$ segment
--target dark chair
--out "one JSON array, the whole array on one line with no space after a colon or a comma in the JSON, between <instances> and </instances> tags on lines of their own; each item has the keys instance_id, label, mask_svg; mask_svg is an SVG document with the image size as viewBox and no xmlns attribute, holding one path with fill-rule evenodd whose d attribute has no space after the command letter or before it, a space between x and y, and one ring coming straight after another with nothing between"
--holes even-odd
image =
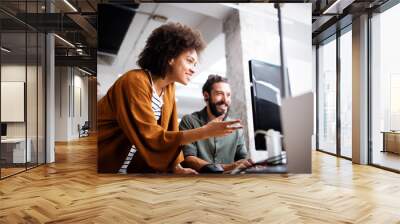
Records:
<instances>
[{"instance_id":1,"label":"dark chair","mask_svg":"<svg viewBox=\"0 0 400 224\"><path fill-rule=\"evenodd\" d=\"M78 123L78 126L79 138L84 137L90 136L89 135L89 130L90 128L89 121L85 121L84 125L80 126Z\"/></svg>"}]
</instances>

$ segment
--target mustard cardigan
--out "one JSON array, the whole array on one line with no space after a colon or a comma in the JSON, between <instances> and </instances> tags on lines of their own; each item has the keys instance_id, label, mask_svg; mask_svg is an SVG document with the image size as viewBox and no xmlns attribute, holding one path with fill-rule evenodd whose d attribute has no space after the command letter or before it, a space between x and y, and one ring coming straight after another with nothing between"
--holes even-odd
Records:
<instances>
[{"instance_id":1,"label":"mustard cardigan","mask_svg":"<svg viewBox=\"0 0 400 224\"><path fill-rule=\"evenodd\" d=\"M175 84L170 84L164 89L163 104L160 120L158 124L155 118L154 113L151 107L152 99L152 89L150 75L142 70L133 70L126 73L118 79L108 91L106 95L98 102L98 172L105 173L116 173L122 165L132 145L136 145L137 151L127 169L127 173L136 172L164 172L171 171L172 168L184 160L179 146L183 135L179 130L177 115L177 110L175 100Z\"/></svg>"}]
</instances>

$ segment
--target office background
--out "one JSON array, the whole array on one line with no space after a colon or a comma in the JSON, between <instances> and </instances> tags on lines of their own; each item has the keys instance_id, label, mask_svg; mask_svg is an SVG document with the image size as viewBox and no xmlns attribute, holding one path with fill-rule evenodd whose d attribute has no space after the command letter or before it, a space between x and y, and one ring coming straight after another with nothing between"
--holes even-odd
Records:
<instances>
[{"instance_id":1,"label":"office background","mask_svg":"<svg viewBox=\"0 0 400 224\"><path fill-rule=\"evenodd\" d=\"M389 2L374 9L369 9L367 15L351 20L355 16L349 15L341 17L339 29L328 27L322 32L313 34L313 48L314 60L317 67L317 83L318 87L317 96L318 100L317 107L318 114L317 119L317 149L343 158L392 170L400 170L399 145L400 141L398 132L400 123L399 119L400 105L397 99L400 95L399 86L399 75L400 69L395 56L399 49L399 45L395 41L400 34L395 28L395 21L399 21L400 6ZM364 153L360 162L360 154L355 152L354 148L360 148ZM353 136L355 132L363 131L360 136ZM363 74L358 76L354 74L360 74L360 69L364 69ZM353 106L357 106L357 111L353 111ZM353 127L353 122L357 122L357 126ZM359 157L353 160L353 156ZM358 102L353 102L354 98Z\"/></svg>"},{"instance_id":2,"label":"office background","mask_svg":"<svg viewBox=\"0 0 400 224\"><path fill-rule=\"evenodd\" d=\"M1 153L0 168L1 177L20 172L37 166L45 162L45 62L45 35L36 28L14 20L5 12L1 10L0 15L1 19L0 28L1 55L0 59L1 69L0 77L1 85L1 112L2 138L0 148ZM33 5L29 5L21 3L19 7L30 13L38 13L39 9Z\"/></svg>"},{"instance_id":3,"label":"office background","mask_svg":"<svg viewBox=\"0 0 400 224\"><path fill-rule=\"evenodd\" d=\"M0 177L4 178L30 169L46 163L51 163L55 161L55 155L54 146L55 142L79 139L79 127L83 126L86 121L93 120L91 127L95 129L96 103L96 94L97 84L95 76L96 65L94 57L94 66L89 65L93 59L89 58L93 52L91 47L77 30L82 30L78 25L71 25L72 20L66 15L59 13L69 7L62 2L40 1L0 1L0 40L1 50L0 63L1 71L0 75L1 87L1 115L2 137L0 148ZM45 17L49 11L53 13L50 19ZM47 33L57 32L51 36ZM67 41L68 37L75 41ZM69 25L59 25L64 22ZM96 21L96 16L91 15Z\"/></svg>"},{"instance_id":4,"label":"office background","mask_svg":"<svg viewBox=\"0 0 400 224\"><path fill-rule=\"evenodd\" d=\"M399 223L400 198L399 161L399 154L395 151L398 133L390 130L396 129L398 86L397 78L398 25L400 9L398 0L312 0L311 34L313 47L312 66L316 97L316 145L322 144L312 154L313 173L309 175L274 175L213 178L198 176L189 178L117 175L99 175L96 170L96 125L90 125L89 137L80 138L70 134L71 138L67 141L55 142L57 107L62 103L69 102L61 112L68 117L68 111L72 111L74 97L66 91L56 97L56 67L63 67L63 89L71 89L74 81L71 74L85 76L91 74L88 81L88 120L93 124L95 115L93 107L96 103L96 63L97 39L97 3L114 3L129 2L125 5L134 9L142 4L132 0L42 0L0 0L0 36L10 33L22 36L22 43L13 47L13 41L19 38L9 38L6 46L0 37L1 52L0 58L1 76L5 75L25 84L24 97L24 122L11 122L9 133L15 133L13 125L22 126L22 155L26 152L28 139L39 139L37 151L44 150L45 154L36 154L32 161L39 155L38 165L43 157L46 163L31 170L32 164L23 162L22 167L11 167L2 159L0 173L0 222L11 223L42 222L69 222L73 223L88 222L108 223L119 222L160 223L216 222L223 223L304 223ZM2 69L10 65L4 61L19 50L26 53L20 55L20 75L4 74ZM38 56L32 65L30 61L30 26L37 30L39 44L33 46ZM44 148L40 147L40 135L44 136ZM31 96L27 88L38 87ZM37 107L28 107L28 102L36 102ZM35 11L26 10L30 4L34 5ZM351 151L345 150L351 142ZM0 154L5 153L2 143ZM388 160L378 160L386 156ZM54 12L50 15L43 12Z\"/></svg>"}]
</instances>

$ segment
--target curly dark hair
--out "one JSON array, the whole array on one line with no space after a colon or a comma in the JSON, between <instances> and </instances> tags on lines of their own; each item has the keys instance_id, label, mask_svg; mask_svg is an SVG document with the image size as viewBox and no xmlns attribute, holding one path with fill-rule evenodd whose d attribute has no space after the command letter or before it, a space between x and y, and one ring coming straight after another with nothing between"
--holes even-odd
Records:
<instances>
[{"instance_id":1,"label":"curly dark hair","mask_svg":"<svg viewBox=\"0 0 400 224\"><path fill-rule=\"evenodd\" d=\"M218 75L210 74L212 75L209 75L207 80L203 86L202 89L202 93L207 92L209 94L211 94L211 92L213 84L221 82L228 83L228 82L227 78L222 77Z\"/></svg>"},{"instance_id":2,"label":"curly dark hair","mask_svg":"<svg viewBox=\"0 0 400 224\"><path fill-rule=\"evenodd\" d=\"M168 62L172 59L178 56L185 51L194 49L199 54L205 47L205 43L200 33L185 25L178 23L168 23L155 29L148 38L145 46L138 59L137 64L143 69L149 70L154 76L158 76L164 79L169 65Z\"/></svg>"}]
</instances>

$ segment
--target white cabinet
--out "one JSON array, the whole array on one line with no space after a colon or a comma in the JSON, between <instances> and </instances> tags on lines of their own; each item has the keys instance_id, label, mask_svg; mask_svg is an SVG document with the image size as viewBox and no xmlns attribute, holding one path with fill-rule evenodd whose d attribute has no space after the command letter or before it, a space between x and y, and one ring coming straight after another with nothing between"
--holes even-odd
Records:
<instances>
[{"instance_id":1,"label":"white cabinet","mask_svg":"<svg viewBox=\"0 0 400 224\"><path fill-rule=\"evenodd\" d=\"M24 138L6 138L8 139L3 139L1 140L1 144L2 152L9 152L7 158L3 158L8 162L13 163L20 163L31 162L31 156L32 158L31 150L32 142L30 138L26 139L26 143ZM26 152L25 149L25 144L27 143ZM12 161L11 158L11 154L12 156Z\"/></svg>"}]
</instances>

